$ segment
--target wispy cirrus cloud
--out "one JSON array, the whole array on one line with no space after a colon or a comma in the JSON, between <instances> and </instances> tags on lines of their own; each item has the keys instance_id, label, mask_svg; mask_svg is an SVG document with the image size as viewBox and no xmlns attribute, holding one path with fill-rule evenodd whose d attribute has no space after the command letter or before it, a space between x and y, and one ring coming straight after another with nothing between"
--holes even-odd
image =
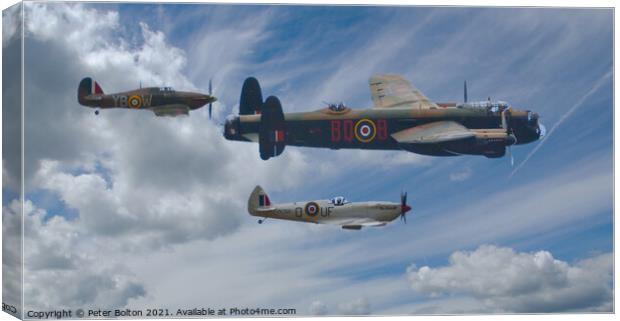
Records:
<instances>
[{"instance_id":1,"label":"wispy cirrus cloud","mask_svg":"<svg viewBox=\"0 0 620 321\"><path fill-rule=\"evenodd\" d=\"M565 167L560 170L572 173L570 177L559 175L486 195L492 201L487 204L461 204L459 211L439 207L434 213L416 211L414 202L414 212L406 225L395 223L384 228L344 234L336 228L324 226L291 225L285 222L269 221L262 225L244 226L238 233L207 243L184 243L176 247L182 261L190 259L198 247L206 256L194 260L195 265L184 268L184 273L156 287L157 300L177 302L180 298L169 298L163 293L176 293L200 275L219 275L218 280L211 280L210 285L222 290L215 294L207 289L200 293L200 298L207 298L215 304L222 304L239 296L242 288L245 294L239 303L256 302L303 307L310 313L343 314L339 306L327 302L341 302L347 297L352 303L364 298L371 303L369 309L372 314L395 313L453 313L464 306L458 305L423 309L426 294L412 291L403 273L411 262L425 262L425 258L435 258L450 255L457 244L460 250L491 242L509 242L516 238L528 238L558 231L581 220L589 220L602 210L610 209L611 204L605 202L609 179L600 163L595 161L586 166ZM172 273L176 264L167 261L167 255L163 253L137 265L137 271L153 265L143 277ZM479 306L472 310L464 309L460 312L497 312L499 308ZM571 303L564 306L549 305L550 310L557 312L570 309ZM519 205L503 206L515 195L521 195ZM591 200L582 204L560 202L567 199ZM597 287L608 288L605 283L591 282ZM147 304L150 300L138 299L134 304ZM269 194L277 202L281 193ZM279 282L274 282L274 274L277 270ZM462 294L466 298L470 297L470 292ZM372 271L390 271L385 274ZM234 275L231 281L226 275Z\"/></svg>"},{"instance_id":2,"label":"wispy cirrus cloud","mask_svg":"<svg viewBox=\"0 0 620 321\"><path fill-rule=\"evenodd\" d=\"M449 177L451 181L460 182L468 179L472 176L472 172L471 168L465 168L461 170L451 173Z\"/></svg>"},{"instance_id":3,"label":"wispy cirrus cloud","mask_svg":"<svg viewBox=\"0 0 620 321\"><path fill-rule=\"evenodd\" d=\"M147 306L166 304L184 306L208 301L215 306L248 305L295 307L304 313L354 314L390 312L409 313L426 297L411 290L404 271L411 262L445 257L456 250L553 232L558 234L568 225L599 219L611 210L610 154L607 149L548 169L544 176L520 180L504 187L498 178L507 165L480 158L438 159L401 152L315 150L289 147L282 156L265 163L259 160L256 145L224 141L216 125L208 121L205 110L193 111L189 118L159 119L147 112L105 111L98 119L75 103L75 88L81 76L94 75L108 92L132 88L141 81L154 85L171 84L178 88L204 90L209 78L214 78L219 117L236 105L243 77L254 74L263 80L264 94L280 94L286 110L305 110L320 106L320 100L344 100L359 108L370 105L367 80L372 72L401 71L434 97L444 97L446 84L474 70L488 79L477 87L480 91L499 92L500 77L528 58L530 46L539 46L541 58L555 57L544 44L567 21L540 14L520 32L526 10L511 20L510 10L497 17L489 12L390 8L382 8L379 15L363 8L236 7L214 10L207 5L189 15L177 25L157 25L182 7L161 5L156 20L121 20L135 11L105 6L49 3L30 7L32 18L48 20L30 24L27 47L33 52L48 52L47 60L26 56L32 64L27 84L30 95L28 135L30 144L27 189L43 189L80 214L76 219L64 218L62 211L31 216L36 231L29 231L28 306L37 307L52 303L56 281L69 285L62 301L108 305ZM414 211L406 226L396 223L380 229L349 233L330 227L269 221L259 227L244 211L248 192L260 183L278 200L289 201L322 197L334 193L348 193L359 200L397 198L401 188L409 191ZM446 175L456 168L471 168L477 179L464 180L456 191ZM493 53L494 43L512 33L518 50L502 56ZM575 31L564 49L600 30L601 22ZM128 29L137 30L137 41L122 36ZM91 28L78 28L99 16L104 17ZM530 45L524 42L531 33L541 33ZM522 73L514 72L518 84L527 80ZM487 25L500 26L506 27L489 34ZM67 39L90 39L74 46ZM34 212L44 212L33 198ZM559 69L573 60L556 61ZM543 77L531 82L537 85L550 79ZM545 33L545 23L552 24L552 33ZM74 61L64 67L52 61ZM461 96L459 80L453 96ZM46 291L36 289L36 284L47 284ZM49 250L48 241L54 241L56 250ZM79 272L91 271L80 279ZM71 235L59 241L57 235ZM100 253L100 257L79 254Z\"/></svg>"},{"instance_id":4,"label":"wispy cirrus cloud","mask_svg":"<svg viewBox=\"0 0 620 321\"><path fill-rule=\"evenodd\" d=\"M612 75L612 71L607 71L594 85L594 86L563 114L557 122L551 127L547 133L545 138L530 151L522 162L518 164L512 172L511 171L510 177L514 176L522 166L524 166L531 157L543 146L546 141L554 132L564 122L593 95L604 85L608 83Z\"/></svg>"}]
</instances>

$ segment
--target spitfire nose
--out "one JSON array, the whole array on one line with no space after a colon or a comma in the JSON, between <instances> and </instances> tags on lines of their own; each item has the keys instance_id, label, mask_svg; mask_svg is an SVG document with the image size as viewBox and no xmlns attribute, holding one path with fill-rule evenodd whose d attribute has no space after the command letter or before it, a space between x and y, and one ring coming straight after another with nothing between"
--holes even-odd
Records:
<instances>
[{"instance_id":1,"label":"spitfire nose","mask_svg":"<svg viewBox=\"0 0 620 321\"><path fill-rule=\"evenodd\" d=\"M401 213L403 214L408 212L412 209L411 208L409 205L405 204L401 206Z\"/></svg>"}]
</instances>

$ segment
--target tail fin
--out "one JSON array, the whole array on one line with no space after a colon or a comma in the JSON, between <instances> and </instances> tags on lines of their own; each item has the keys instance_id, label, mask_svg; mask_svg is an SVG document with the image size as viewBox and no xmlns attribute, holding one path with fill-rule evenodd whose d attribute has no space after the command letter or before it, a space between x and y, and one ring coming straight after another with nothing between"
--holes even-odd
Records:
<instances>
[{"instance_id":1,"label":"tail fin","mask_svg":"<svg viewBox=\"0 0 620 321\"><path fill-rule=\"evenodd\" d=\"M259 83L257 79L253 77L248 77L244 82L242 88L240 100L240 115L247 115L260 114L262 110L263 101L261 89Z\"/></svg>"},{"instance_id":2,"label":"tail fin","mask_svg":"<svg viewBox=\"0 0 620 321\"><path fill-rule=\"evenodd\" d=\"M269 96L263 106L259 128L259 150L261 159L266 160L281 154L285 147L286 129L284 117L281 104L278 98L274 96Z\"/></svg>"},{"instance_id":3,"label":"tail fin","mask_svg":"<svg viewBox=\"0 0 620 321\"><path fill-rule=\"evenodd\" d=\"M250 196L248 200L248 212L252 215L256 215L259 209L270 209L272 204L268 196L264 190L260 186L256 186Z\"/></svg>"},{"instance_id":4,"label":"tail fin","mask_svg":"<svg viewBox=\"0 0 620 321\"><path fill-rule=\"evenodd\" d=\"M98 94L103 94L103 91L99 84L90 77L86 77L80 81L78 89L78 102L83 105L87 104L85 97L89 95Z\"/></svg>"}]
</instances>

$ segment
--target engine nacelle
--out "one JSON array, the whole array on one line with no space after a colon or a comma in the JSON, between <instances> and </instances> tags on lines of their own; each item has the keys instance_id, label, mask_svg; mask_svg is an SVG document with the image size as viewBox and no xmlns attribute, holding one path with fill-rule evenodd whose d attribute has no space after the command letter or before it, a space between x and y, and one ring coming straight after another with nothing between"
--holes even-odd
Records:
<instances>
[{"instance_id":1,"label":"engine nacelle","mask_svg":"<svg viewBox=\"0 0 620 321\"><path fill-rule=\"evenodd\" d=\"M474 129L475 134L476 142L479 146L492 145L508 146L512 145L516 143L516 138L513 134L509 134L503 129Z\"/></svg>"}]
</instances>

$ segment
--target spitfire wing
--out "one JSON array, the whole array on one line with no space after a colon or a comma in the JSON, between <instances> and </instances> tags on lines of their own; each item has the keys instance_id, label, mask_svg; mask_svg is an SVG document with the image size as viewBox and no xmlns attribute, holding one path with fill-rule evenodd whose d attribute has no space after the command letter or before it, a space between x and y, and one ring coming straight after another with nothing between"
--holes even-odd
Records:
<instances>
[{"instance_id":1,"label":"spitfire wing","mask_svg":"<svg viewBox=\"0 0 620 321\"><path fill-rule=\"evenodd\" d=\"M423 93L413 86L409 81L398 75L384 74L386 75L375 75L371 77L369 81L370 89L375 108L408 107L415 109L424 109L439 108L436 104L428 99Z\"/></svg>"},{"instance_id":2,"label":"spitfire wing","mask_svg":"<svg viewBox=\"0 0 620 321\"><path fill-rule=\"evenodd\" d=\"M333 221L329 223L334 224L341 225L345 229L360 229L363 227L374 227L383 226L387 224L386 222L377 221L373 219L369 218L356 218L352 219L345 219L338 221Z\"/></svg>"},{"instance_id":3,"label":"spitfire wing","mask_svg":"<svg viewBox=\"0 0 620 321\"><path fill-rule=\"evenodd\" d=\"M400 144L429 144L460 140L474 137L475 133L458 123L453 121L438 121L406 129L392 134L391 136Z\"/></svg>"},{"instance_id":4,"label":"spitfire wing","mask_svg":"<svg viewBox=\"0 0 620 321\"><path fill-rule=\"evenodd\" d=\"M185 105L182 105L178 104L180 105L175 105L159 106L151 109L155 114L157 116L170 116L189 115L189 107Z\"/></svg>"}]
</instances>

